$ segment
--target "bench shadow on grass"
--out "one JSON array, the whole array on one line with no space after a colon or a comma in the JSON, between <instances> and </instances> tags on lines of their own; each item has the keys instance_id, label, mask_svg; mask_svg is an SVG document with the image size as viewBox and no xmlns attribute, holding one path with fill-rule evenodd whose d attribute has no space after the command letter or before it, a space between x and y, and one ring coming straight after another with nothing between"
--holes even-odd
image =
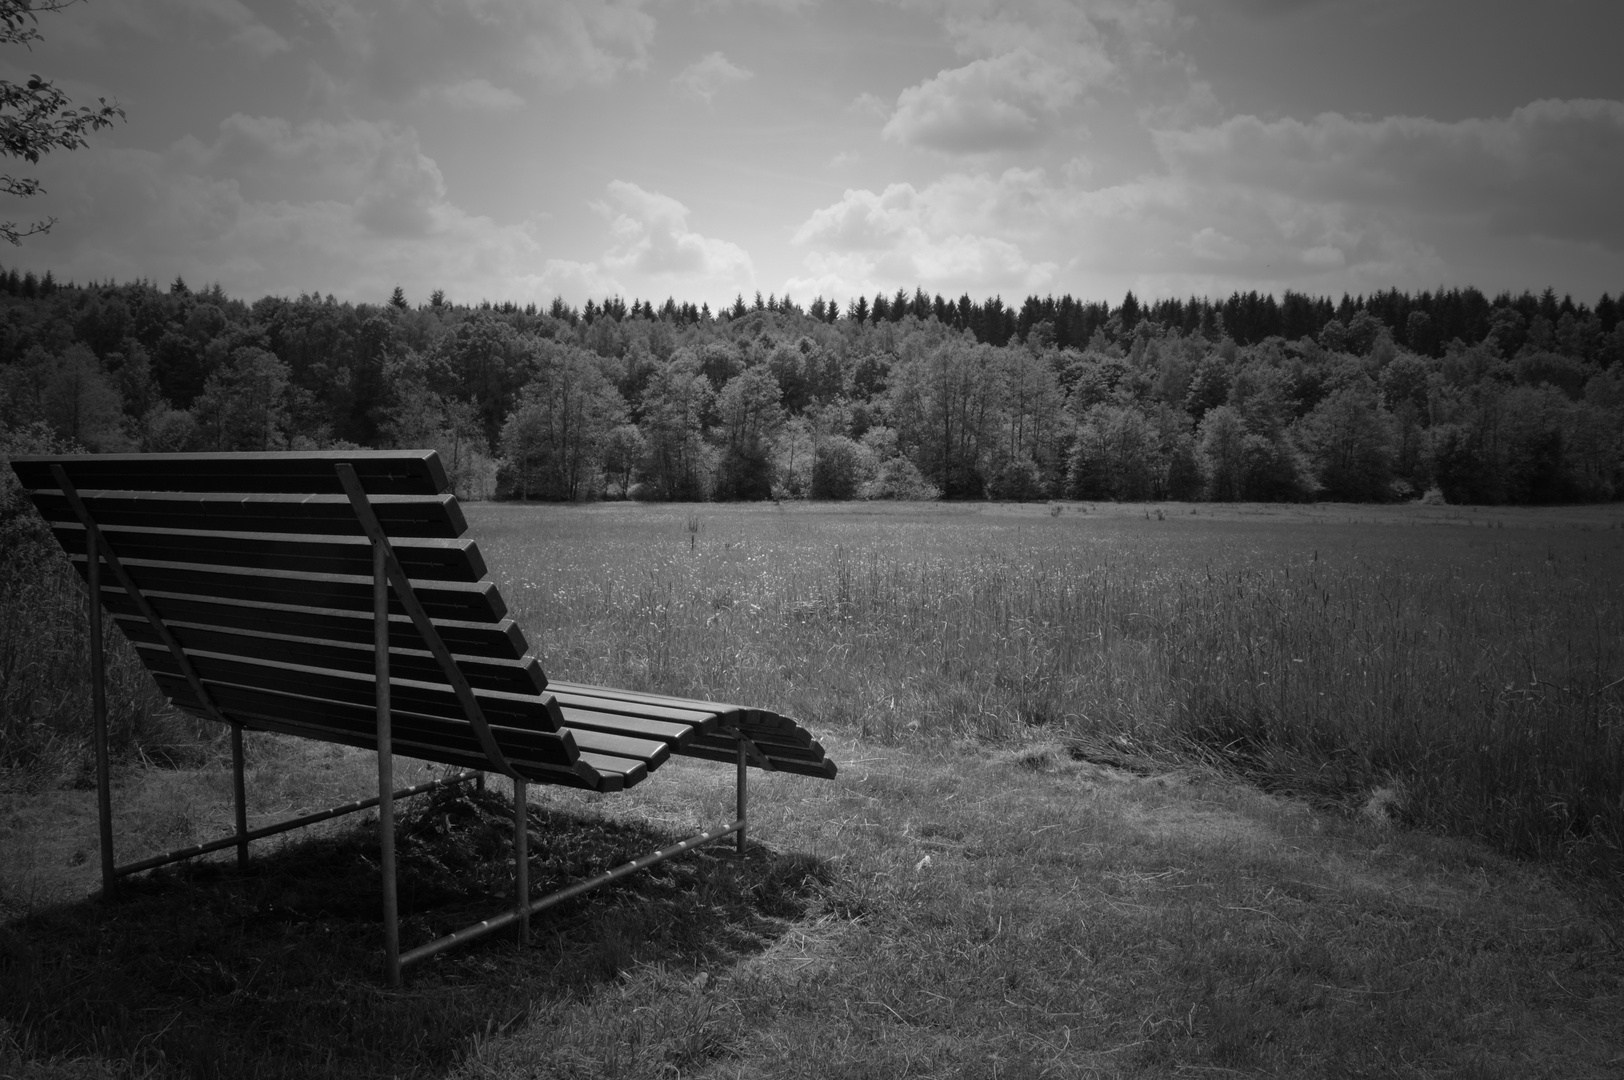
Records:
<instances>
[{"instance_id":1,"label":"bench shadow on grass","mask_svg":"<svg viewBox=\"0 0 1624 1080\"><path fill-rule=\"evenodd\" d=\"M727 839L654 866L535 916L531 946L520 949L511 930L413 966L397 991L384 986L376 820L328 837L294 842L255 858L243 874L230 863L189 863L128 879L116 904L90 899L39 911L0 927L0 1018L28 1057L94 1056L123 1063L133 1075L280 1077L431 1075L444 1072L481 1037L523 1020L533 1004L584 995L638 963L693 969L723 966L770 943L811 905L831 876L820 860L776 853L753 842L742 860ZM499 912L512 896L511 804L500 794L451 788L424 799L399 818L397 851L403 951ZM560 888L681 838L637 824L531 807L531 894Z\"/></svg>"}]
</instances>

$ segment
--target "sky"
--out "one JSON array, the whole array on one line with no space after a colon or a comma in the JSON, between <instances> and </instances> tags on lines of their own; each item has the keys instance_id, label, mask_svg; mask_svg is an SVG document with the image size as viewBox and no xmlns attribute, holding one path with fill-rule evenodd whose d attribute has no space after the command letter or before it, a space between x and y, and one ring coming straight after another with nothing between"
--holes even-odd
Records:
<instances>
[{"instance_id":1,"label":"sky","mask_svg":"<svg viewBox=\"0 0 1624 1080\"><path fill-rule=\"evenodd\" d=\"M440 288L452 302L667 298L719 306L741 293L846 300L904 288L972 298L1070 294L1090 301L1294 290L1319 295L1474 285L1488 292L1553 289L1585 302L1624 290L1624 10L1614 0L751 0L89 0L40 17L41 43L0 53L0 79L45 75L80 103L116 99L128 121L13 174L38 176L46 193L0 207L7 220L58 219L0 262L76 281L183 279L248 299L310 292L380 303L398 283L413 304Z\"/></svg>"}]
</instances>

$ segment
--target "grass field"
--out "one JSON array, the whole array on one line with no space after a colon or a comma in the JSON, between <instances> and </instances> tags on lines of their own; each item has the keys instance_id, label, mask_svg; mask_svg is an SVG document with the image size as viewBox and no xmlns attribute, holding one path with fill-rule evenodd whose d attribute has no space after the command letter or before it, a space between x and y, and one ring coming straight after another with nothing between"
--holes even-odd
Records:
<instances>
[{"instance_id":1,"label":"grass field","mask_svg":"<svg viewBox=\"0 0 1624 1080\"><path fill-rule=\"evenodd\" d=\"M473 534L552 675L759 703L803 717L842 765L835 782L766 776L755 785L751 855L682 859L541 919L530 950L499 940L439 960L396 993L380 988L374 847L366 824L335 824L274 844L246 877L215 863L153 876L115 908L95 902L94 794L14 778L0 803L0 1076L1183 1076L1615 1076L1624 1073L1624 954L1618 884L1624 803L1624 513L1612 507L1538 511L1347 507L1067 506L469 506ZM562 877L725 816L729 771L681 761L623 799L551 793L539 804L536 878ZM408 934L455 922L504 889L499 788L487 804L456 798L418 812L402 866ZM157 768L134 757L120 770L121 858L226 830L230 785L207 767ZM255 821L365 793L370 761L361 753L262 736L250 744Z\"/></svg>"},{"instance_id":2,"label":"grass field","mask_svg":"<svg viewBox=\"0 0 1624 1080\"><path fill-rule=\"evenodd\" d=\"M1271 789L1356 807L1380 790L1404 821L1482 838L1519 854L1588 853L1604 859L1624 845L1624 574L1624 513L1613 507L1494 514L1446 507L1331 507L951 506L650 508L611 505L551 510L482 505L472 519L506 595L553 669L586 680L761 702L874 738L1022 740L1037 732L1103 759L1184 760L1197 751L1241 767Z\"/></svg>"}]
</instances>

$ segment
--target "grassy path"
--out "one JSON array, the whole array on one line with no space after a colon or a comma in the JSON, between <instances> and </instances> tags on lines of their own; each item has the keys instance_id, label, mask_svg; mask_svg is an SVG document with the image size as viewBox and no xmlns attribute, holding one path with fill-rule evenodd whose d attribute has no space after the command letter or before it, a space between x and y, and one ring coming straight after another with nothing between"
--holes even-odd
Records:
<instances>
[{"instance_id":1,"label":"grassy path","mask_svg":"<svg viewBox=\"0 0 1624 1080\"><path fill-rule=\"evenodd\" d=\"M1278 1076L1610 1077L1624 1075L1624 952L1618 908L1533 866L1505 861L1473 845L1333 818L1204 775L1129 776L1038 747L997 756L968 745L934 754L826 739L845 767L833 784L766 776L754 788L758 850L743 864L711 854L561 912L525 954L503 941L449 958L390 994L377 986L369 894L352 910L299 874L310 863L363 893L367 837L363 827L284 847L247 881L204 871L192 882L159 881L112 912L87 902L95 863L29 879L0 874L0 1076L53 1077L230 1075L527 1077ZM731 792L726 771L683 762L622 801L551 794L542 805L554 849L590 844L601 832L569 815L605 813L672 832L722 813ZM16 844L25 797L0 800L0 844ZM174 774L136 773L125 794L138 807L144 785L174 783ZM94 831L92 817L65 813L62 829Z\"/></svg>"}]
</instances>

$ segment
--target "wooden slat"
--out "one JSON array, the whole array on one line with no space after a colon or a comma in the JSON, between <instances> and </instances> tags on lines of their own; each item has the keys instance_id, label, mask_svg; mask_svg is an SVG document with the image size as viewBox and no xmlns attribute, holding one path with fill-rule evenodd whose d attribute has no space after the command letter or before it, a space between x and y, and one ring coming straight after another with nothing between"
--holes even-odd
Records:
<instances>
[{"instance_id":1,"label":"wooden slat","mask_svg":"<svg viewBox=\"0 0 1624 1080\"><path fill-rule=\"evenodd\" d=\"M663 741L649 740L585 729L569 729L581 753L605 754L641 761L649 769L656 768L670 758L671 748Z\"/></svg>"},{"instance_id":2,"label":"wooden slat","mask_svg":"<svg viewBox=\"0 0 1624 1080\"><path fill-rule=\"evenodd\" d=\"M247 498L229 493L129 492L89 489L79 492L98 523L107 527L146 527L194 530L316 535L364 535L345 495L263 494ZM371 501L378 518L391 537L456 538L466 531L466 522L454 496L382 495ZM71 506L58 490L33 490L32 499L48 522L73 521Z\"/></svg>"},{"instance_id":3,"label":"wooden slat","mask_svg":"<svg viewBox=\"0 0 1624 1080\"><path fill-rule=\"evenodd\" d=\"M376 751L375 734L343 732L275 718L256 718L251 721L244 721L244 728L276 732L314 740L353 746L365 750ZM589 790L621 790L619 786L607 789L595 771L579 762L573 767L550 766L538 762L522 761L518 767L528 780ZM488 769L488 764L480 752L462 753L439 746L391 738L391 744L398 754L465 768Z\"/></svg>"},{"instance_id":4,"label":"wooden slat","mask_svg":"<svg viewBox=\"0 0 1624 1080\"><path fill-rule=\"evenodd\" d=\"M593 753L583 753L580 760L601 775L605 782L604 791L620 790L631 787L647 777L649 770L647 765L640 761L603 754ZM619 777L620 787L609 787L608 783L614 777Z\"/></svg>"},{"instance_id":5,"label":"wooden slat","mask_svg":"<svg viewBox=\"0 0 1624 1080\"><path fill-rule=\"evenodd\" d=\"M327 536L317 538L264 533L199 532L154 528L108 528L101 531L121 558L324 574L368 575L371 571L371 547L365 537ZM404 538L392 544L405 570L414 581L478 582L486 576L487 568L474 541L467 539ZM86 551L83 527L77 523L57 523L52 529L66 552L75 553Z\"/></svg>"},{"instance_id":6,"label":"wooden slat","mask_svg":"<svg viewBox=\"0 0 1624 1080\"><path fill-rule=\"evenodd\" d=\"M677 724L704 725L720 717L727 718L730 714L690 709L677 709L649 704L639 701L624 701L606 697L581 695L573 692L567 687L552 686L552 690L558 698L560 705L592 710L605 713L662 720Z\"/></svg>"},{"instance_id":7,"label":"wooden slat","mask_svg":"<svg viewBox=\"0 0 1624 1080\"><path fill-rule=\"evenodd\" d=\"M352 464L369 495L406 494L439 495L451 489L435 451L344 451L284 453L221 453L22 456L13 459L13 468L26 488L53 488L49 473L50 463L62 464L76 488L91 489L261 493L343 493L333 466L342 461Z\"/></svg>"},{"instance_id":8,"label":"wooden slat","mask_svg":"<svg viewBox=\"0 0 1624 1080\"><path fill-rule=\"evenodd\" d=\"M755 737L751 731L741 728L740 733L751 739L761 751L769 757L802 760L817 760L825 756L822 748L814 743L807 745L788 744ZM736 744L730 735L723 733L697 735L690 745L694 747L725 749Z\"/></svg>"},{"instance_id":9,"label":"wooden slat","mask_svg":"<svg viewBox=\"0 0 1624 1080\"><path fill-rule=\"evenodd\" d=\"M375 718L371 705L263 689L204 679L209 692L224 715L243 722L274 721L363 737L375 737ZM402 709L391 709L393 730L419 747L440 748L485 760L471 726L464 722ZM491 730L504 754L553 766L570 768L580 757L572 734L520 729L492 723ZM200 708L188 685L171 673L153 673L160 686L176 705L194 712Z\"/></svg>"},{"instance_id":10,"label":"wooden slat","mask_svg":"<svg viewBox=\"0 0 1624 1080\"><path fill-rule=\"evenodd\" d=\"M168 628L183 648L208 651L228 655L364 674L374 670L375 656L371 648L356 644L223 629L169 621ZM539 694L547 688L537 659L530 655L518 660L500 660L461 656L458 665L475 688L517 694ZM438 662L424 650L390 650L393 677L424 682L437 682L443 678ZM162 644L146 620L122 616L114 617L132 642Z\"/></svg>"},{"instance_id":11,"label":"wooden slat","mask_svg":"<svg viewBox=\"0 0 1624 1080\"><path fill-rule=\"evenodd\" d=\"M678 723L594 711L566 706L563 697L559 698L566 726L574 730L587 729L662 741L677 749L692 742L698 732L709 730L716 722L712 717L707 725Z\"/></svg>"},{"instance_id":12,"label":"wooden slat","mask_svg":"<svg viewBox=\"0 0 1624 1080\"><path fill-rule=\"evenodd\" d=\"M316 574L300 575L284 571L234 570L195 567L190 564L151 562L120 558L135 584L143 594L154 592L222 600L272 602L299 607L371 612L372 608L371 580L342 575ZM431 618L468 622L499 622L506 614L505 605L492 581L470 583L450 582L427 584L414 590ZM82 578L86 576L86 557L71 559ZM391 597L391 614L406 614L398 598Z\"/></svg>"},{"instance_id":13,"label":"wooden slat","mask_svg":"<svg viewBox=\"0 0 1624 1080\"><path fill-rule=\"evenodd\" d=\"M644 692L638 692L573 682L558 683L554 691L587 697L596 697L619 703L645 703L652 706L681 710L701 712L724 716L756 711L736 705Z\"/></svg>"},{"instance_id":14,"label":"wooden slat","mask_svg":"<svg viewBox=\"0 0 1624 1080\"><path fill-rule=\"evenodd\" d=\"M231 602L162 593L145 594L163 621L242 630L261 630L290 636L365 644L372 642L372 619L359 613L252 602ZM435 624L442 638L455 653L482 655L516 661L529 653L528 645L516 624L508 618L494 624L474 624L438 619ZM416 628L405 617L391 617L390 636L392 648L426 650ZM134 604L118 589L103 589L103 606L118 615L140 615Z\"/></svg>"},{"instance_id":15,"label":"wooden slat","mask_svg":"<svg viewBox=\"0 0 1624 1080\"><path fill-rule=\"evenodd\" d=\"M267 692L312 697L372 708L377 696L374 674L336 671L187 650L187 658L205 685L227 683L246 688L264 688ZM465 723L466 717L458 697L443 683L418 682L390 677L391 704L398 709ZM553 721L539 695L522 695L476 690L477 701L494 724L534 731L553 731ZM150 672L178 678L181 673L169 651L143 644L136 649Z\"/></svg>"},{"instance_id":16,"label":"wooden slat","mask_svg":"<svg viewBox=\"0 0 1624 1080\"><path fill-rule=\"evenodd\" d=\"M817 761L782 758L767 755L775 771L832 779L837 774L836 765L825 757ZM705 746L692 745L677 752L683 756L721 762L735 762L737 754L736 746L724 749Z\"/></svg>"}]
</instances>

